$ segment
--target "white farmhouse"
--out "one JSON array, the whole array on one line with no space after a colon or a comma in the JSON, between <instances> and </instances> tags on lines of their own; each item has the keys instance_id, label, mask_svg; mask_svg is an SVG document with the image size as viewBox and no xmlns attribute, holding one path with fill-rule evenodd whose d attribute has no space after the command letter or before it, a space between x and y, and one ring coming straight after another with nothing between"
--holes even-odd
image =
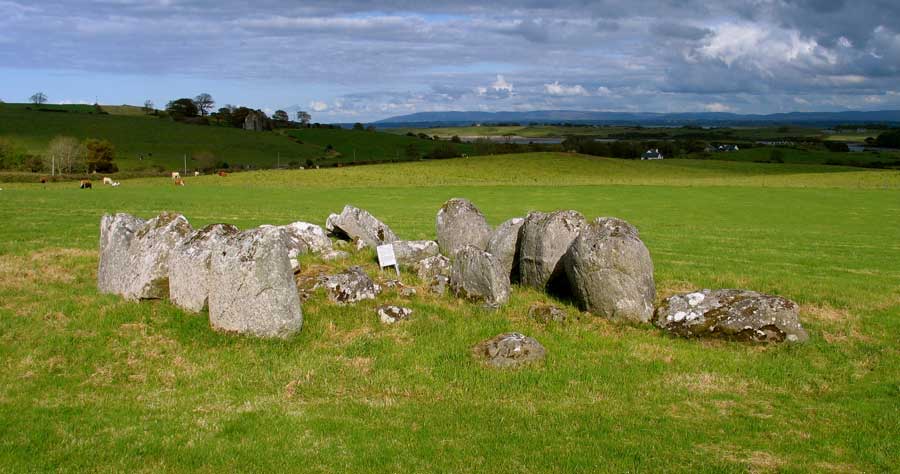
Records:
<instances>
[{"instance_id":1,"label":"white farmhouse","mask_svg":"<svg viewBox=\"0 0 900 474\"><path fill-rule=\"evenodd\" d=\"M654 149L649 149L641 155L641 160L659 160L664 158L663 154L658 151L655 147Z\"/></svg>"}]
</instances>

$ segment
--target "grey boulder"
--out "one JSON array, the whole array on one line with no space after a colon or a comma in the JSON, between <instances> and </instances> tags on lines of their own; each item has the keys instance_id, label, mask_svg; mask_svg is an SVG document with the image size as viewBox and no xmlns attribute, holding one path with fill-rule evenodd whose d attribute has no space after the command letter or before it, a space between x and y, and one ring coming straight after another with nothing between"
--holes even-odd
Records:
<instances>
[{"instance_id":1,"label":"grey boulder","mask_svg":"<svg viewBox=\"0 0 900 474\"><path fill-rule=\"evenodd\" d=\"M450 260L446 257L442 255L436 255L431 257L425 258L417 262L414 266L414 270L416 271L419 278L424 281L430 281L436 276L442 276L449 277L450 273Z\"/></svg>"},{"instance_id":2,"label":"grey boulder","mask_svg":"<svg viewBox=\"0 0 900 474\"><path fill-rule=\"evenodd\" d=\"M277 227L281 232L288 250L289 258L295 258L300 255L307 254L321 254L332 251L332 244L325 232L320 226L305 222L300 221Z\"/></svg>"},{"instance_id":3,"label":"grey boulder","mask_svg":"<svg viewBox=\"0 0 900 474\"><path fill-rule=\"evenodd\" d=\"M98 271L98 287L101 292L118 294L130 300L167 298L169 293L169 266L170 254L193 230L185 217L175 213L165 212L135 228L142 220L120 214L113 216L106 215L101 219L100 260Z\"/></svg>"},{"instance_id":4,"label":"grey boulder","mask_svg":"<svg viewBox=\"0 0 900 474\"><path fill-rule=\"evenodd\" d=\"M546 355L546 349L536 340L520 333L513 332L501 334L475 345L472 349L473 354L477 359L481 359L491 366L503 368L511 368L542 360Z\"/></svg>"},{"instance_id":5,"label":"grey boulder","mask_svg":"<svg viewBox=\"0 0 900 474\"><path fill-rule=\"evenodd\" d=\"M211 255L214 247L224 242L228 237L239 233L239 229L233 225L225 224L212 224L194 232L172 251L170 256L169 267L169 297L172 303L181 308L193 312L199 312L208 306Z\"/></svg>"},{"instance_id":6,"label":"grey boulder","mask_svg":"<svg viewBox=\"0 0 900 474\"><path fill-rule=\"evenodd\" d=\"M582 309L615 321L639 323L648 323L652 316L656 293L651 256L647 248L641 240L635 227L621 219L604 217L595 220L585 227L573 242L564 261L567 275L572 292Z\"/></svg>"},{"instance_id":7,"label":"grey boulder","mask_svg":"<svg viewBox=\"0 0 900 474\"><path fill-rule=\"evenodd\" d=\"M353 266L343 272L326 277L323 284L331 301L340 304L350 304L369 299L375 299L378 291L374 281L369 277L361 267L357 266Z\"/></svg>"},{"instance_id":8,"label":"grey boulder","mask_svg":"<svg viewBox=\"0 0 900 474\"><path fill-rule=\"evenodd\" d=\"M384 305L378 307L376 311L381 321L386 324L393 324L400 321L409 319L413 311L409 308L392 305Z\"/></svg>"},{"instance_id":9,"label":"grey boulder","mask_svg":"<svg viewBox=\"0 0 900 474\"><path fill-rule=\"evenodd\" d=\"M489 253L472 245L466 245L456 253L450 276L450 287L455 295L472 301L483 301L489 306L499 306L509 301L510 287L509 277L497 259Z\"/></svg>"},{"instance_id":10,"label":"grey boulder","mask_svg":"<svg viewBox=\"0 0 900 474\"><path fill-rule=\"evenodd\" d=\"M495 229L488 242L485 250L496 257L509 276L511 281L518 281L518 263L519 241L524 220L523 218L513 218L504 222Z\"/></svg>"},{"instance_id":11,"label":"grey boulder","mask_svg":"<svg viewBox=\"0 0 900 474\"><path fill-rule=\"evenodd\" d=\"M695 292L676 295L668 298L657 308L654 318L654 324L668 332L683 337L702 337L755 342L805 342L809 337L799 321L799 306L794 302L784 298L748 290L732 289L713 290L705 289Z\"/></svg>"},{"instance_id":12,"label":"grey boulder","mask_svg":"<svg viewBox=\"0 0 900 474\"><path fill-rule=\"evenodd\" d=\"M435 256L439 254L439 249L436 241L426 240L397 240L392 243L395 256L398 264L402 266L409 267L426 258Z\"/></svg>"},{"instance_id":13,"label":"grey boulder","mask_svg":"<svg viewBox=\"0 0 900 474\"><path fill-rule=\"evenodd\" d=\"M211 273L209 291L209 324L216 330L269 338L274 337L285 338L301 330L303 321L301 306L296 283L293 277L287 249L281 232L276 226L263 226L254 229L231 235L213 247L211 255Z\"/></svg>"},{"instance_id":14,"label":"grey boulder","mask_svg":"<svg viewBox=\"0 0 900 474\"><path fill-rule=\"evenodd\" d=\"M469 200L460 198L452 198L443 204L436 216L436 230L437 240L441 253L452 257L456 251L467 245L473 245L483 251L486 247L491 235L491 229L484 216Z\"/></svg>"},{"instance_id":15,"label":"grey boulder","mask_svg":"<svg viewBox=\"0 0 900 474\"><path fill-rule=\"evenodd\" d=\"M326 230L346 240L358 240L363 242L364 246L373 247L398 240L396 235L388 226L368 212L350 205L346 205L340 214L331 214L326 220Z\"/></svg>"},{"instance_id":16,"label":"grey boulder","mask_svg":"<svg viewBox=\"0 0 900 474\"><path fill-rule=\"evenodd\" d=\"M568 283L566 276L564 258L571 244L586 225L584 217L576 211L557 211L552 213L534 212L529 213L522 226L519 244L519 276L522 284L539 289L549 289L561 293L567 293Z\"/></svg>"},{"instance_id":17,"label":"grey boulder","mask_svg":"<svg viewBox=\"0 0 900 474\"><path fill-rule=\"evenodd\" d=\"M132 271L131 264L130 248L136 234L144 225L146 221L126 213L118 213L114 215L107 214L102 216L100 226L99 258L98 273L98 290L103 293L123 295L128 278L125 276Z\"/></svg>"}]
</instances>

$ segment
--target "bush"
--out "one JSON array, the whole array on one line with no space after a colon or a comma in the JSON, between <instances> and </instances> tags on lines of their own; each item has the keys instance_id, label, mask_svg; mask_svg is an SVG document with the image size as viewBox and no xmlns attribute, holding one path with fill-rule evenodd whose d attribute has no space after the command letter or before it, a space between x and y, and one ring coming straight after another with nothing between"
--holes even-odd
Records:
<instances>
[{"instance_id":1,"label":"bush","mask_svg":"<svg viewBox=\"0 0 900 474\"><path fill-rule=\"evenodd\" d=\"M115 150L113 145L108 140L90 139L86 139L83 145L86 151L85 157L88 169L88 172L109 173L113 173L118 171L118 166L114 163L115 155Z\"/></svg>"},{"instance_id":2,"label":"bush","mask_svg":"<svg viewBox=\"0 0 900 474\"><path fill-rule=\"evenodd\" d=\"M826 149L832 152L849 152L849 146L845 143L841 142L837 142L825 141L824 145Z\"/></svg>"},{"instance_id":3,"label":"bush","mask_svg":"<svg viewBox=\"0 0 900 474\"><path fill-rule=\"evenodd\" d=\"M769 158L769 162L774 163L784 163L784 151L776 148L770 151Z\"/></svg>"}]
</instances>

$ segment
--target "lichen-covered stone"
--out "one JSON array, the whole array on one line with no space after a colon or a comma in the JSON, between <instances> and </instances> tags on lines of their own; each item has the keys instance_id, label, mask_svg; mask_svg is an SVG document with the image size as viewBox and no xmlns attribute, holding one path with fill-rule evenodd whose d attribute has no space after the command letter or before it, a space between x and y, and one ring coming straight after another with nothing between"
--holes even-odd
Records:
<instances>
[{"instance_id":1,"label":"lichen-covered stone","mask_svg":"<svg viewBox=\"0 0 900 474\"><path fill-rule=\"evenodd\" d=\"M491 229L484 216L469 200L460 198L452 198L443 204L436 217L436 230L437 240L441 253L452 258L456 251L467 245L472 245L482 250L486 248L491 235Z\"/></svg>"},{"instance_id":2,"label":"lichen-covered stone","mask_svg":"<svg viewBox=\"0 0 900 474\"><path fill-rule=\"evenodd\" d=\"M418 262L426 258L435 256L439 254L439 249L436 241L426 240L397 240L392 243L396 260L399 265L406 267L413 266Z\"/></svg>"},{"instance_id":3,"label":"lichen-covered stone","mask_svg":"<svg viewBox=\"0 0 900 474\"><path fill-rule=\"evenodd\" d=\"M130 249L132 240L139 229L145 225L146 221L126 213L119 213L114 215L104 214L101 219L100 231L98 277L98 290L103 293L123 295L126 291L126 286L129 280L127 276L132 270Z\"/></svg>"},{"instance_id":4,"label":"lichen-covered stone","mask_svg":"<svg viewBox=\"0 0 900 474\"><path fill-rule=\"evenodd\" d=\"M552 304L538 303L530 305L528 312L528 317L537 322L544 324L551 322L565 322L568 317L566 311Z\"/></svg>"},{"instance_id":5,"label":"lichen-covered stone","mask_svg":"<svg viewBox=\"0 0 900 474\"><path fill-rule=\"evenodd\" d=\"M222 243L230 236L239 233L238 227L228 224L212 224L194 232L177 246L170 255L169 268L169 297L172 303L181 308L193 312L199 312L208 306L211 255L213 248Z\"/></svg>"},{"instance_id":6,"label":"lichen-covered stone","mask_svg":"<svg viewBox=\"0 0 900 474\"><path fill-rule=\"evenodd\" d=\"M499 335L475 345L472 350L474 356L492 366L503 368L516 367L545 359L546 350L537 340L519 333L512 332Z\"/></svg>"},{"instance_id":7,"label":"lichen-covered stone","mask_svg":"<svg viewBox=\"0 0 900 474\"><path fill-rule=\"evenodd\" d=\"M621 219L604 217L595 220L583 229L572 243L564 260L569 282L572 292L582 309L594 314L616 321L638 323L645 323L651 320L656 293L651 256L647 248L641 240L635 227Z\"/></svg>"},{"instance_id":8,"label":"lichen-covered stone","mask_svg":"<svg viewBox=\"0 0 900 474\"><path fill-rule=\"evenodd\" d=\"M343 272L334 275L328 276L325 280L323 285L326 289L329 299L333 302L340 304L351 304L368 299L375 299L378 293L378 289L374 282L365 272L360 266L353 266Z\"/></svg>"},{"instance_id":9,"label":"lichen-covered stone","mask_svg":"<svg viewBox=\"0 0 900 474\"><path fill-rule=\"evenodd\" d=\"M301 330L303 320L300 299L289 261L288 252L281 232L276 226L261 226L261 227L232 235L214 247L211 256L211 269L209 303L210 325L217 330L263 337L287 337Z\"/></svg>"},{"instance_id":10,"label":"lichen-covered stone","mask_svg":"<svg viewBox=\"0 0 900 474\"><path fill-rule=\"evenodd\" d=\"M504 304L509 300L510 286L509 278L504 269L497 260L491 254L472 245L467 245L457 251L451 271L450 286L455 295L471 301L482 301L491 306L498 306Z\"/></svg>"},{"instance_id":11,"label":"lichen-covered stone","mask_svg":"<svg viewBox=\"0 0 900 474\"><path fill-rule=\"evenodd\" d=\"M321 254L332 251L333 247L331 241L327 236L324 230L320 226L305 222L300 221L278 227L281 232L288 250L289 258L295 258L300 255L307 254Z\"/></svg>"},{"instance_id":12,"label":"lichen-covered stone","mask_svg":"<svg viewBox=\"0 0 900 474\"><path fill-rule=\"evenodd\" d=\"M414 266L414 270L416 271L419 278L424 281L430 281L436 276L440 275L449 277L450 273L450 260L446 257L442 255L438 255L426 258L425 258L417 262Z\"/></svg>"},{"instance_id":13,"label":"lichen-covered stone","mask_svg":"<svg viewBox=\"0 0 900 474\"><path fill-rule=\"evenodd\" d=\"M326 230L346 240L361 240L365 246L373 247L398 240L396 235L388 226L368 212L350 205L346 205L340 214L331 214L326 221Z\"/></svg>"},{"instance_id":14,"label":"lichen-covered stone","mask_svg":"<svg viewBox=\"0 0 900 474\"><path fill-rule=\"evenodd\" d=\"M411 308L402 307L394 305L383 305L378 307L376 311L381 321L386 324L393 324L402 320L407 320L413 312Z\"/></svg>"},{"instance_id":15,"label":"lichen-covered stone","mask_svg":"<svg viewBox=\"0 0 900 474\"><path fill-rule=\"evenodd\" d=\"M518 281L519 270L518 265L519 240L524 222L524 218L513 218L504 222L495 229L488 242L485 250L495 256L509 275L512 282Z\"/></svg>"},{"instance_id":16,"label":"lichen-covered stone","mask_svg":"<svg viewBox=\"0 0 900 474\"><path fill-rule=\"evenodd\" d=\"M98 287L101 292L118 294L130 300L167 298L169 293L169 262L170 254L193 230L185 217L175 213L164 212L147 222L122 214L111 216L106 215L101 219L100 260L98 268Z\"/></svg>"},{"instance_id":17,"label":"lichen-covered stone","mask_svg":"<svg viewBox=\"0 0 900 474\"><path fill-rule=\"evenodd\" d=\"M535 212L529 213L522 226L519 242L519 275L521 284L539 289L547 289L559 293L567 293L568 281L566 277L564 258L571 244L586 225L584 217L576 211L557 211L551 213Z\"/></svg>"},{"instance_id":18,"label":"lichen-covered stone","mask_svg":"<svg viewBox=\"0 0 900 474\"><path fill-rule=\"evenodd\" d=\"M805 342L809 337L799 321L799 307L795 302L776 296L763 294L748 290L732 289L704 290L676 295L668 298L657 308L654 318L654 324L668 332L683 337L697 337L718 338L741 341L768 342Z\"/></svg>"}]
</instances>

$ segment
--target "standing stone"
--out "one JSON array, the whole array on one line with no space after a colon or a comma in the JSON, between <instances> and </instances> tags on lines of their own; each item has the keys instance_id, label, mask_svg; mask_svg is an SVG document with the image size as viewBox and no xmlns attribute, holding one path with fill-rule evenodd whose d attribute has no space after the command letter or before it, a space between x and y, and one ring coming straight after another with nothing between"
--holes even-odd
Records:
<instances>
[{"instance_id":1,"label":"standing stone","mask_svg":"<svg viewBox=\"0 0 900 474\"><path fill-rule=\"evenodd\" d=\"M411 241L397 240L392 243L396 260L399 265L409 267L426 258L435 256L439 254L438 244L434 241L428 240L415 240Z\"/></svg>"},{"instance_id":2,"label":"standing stone","mask_svg":"<svg viewBox=\"0 0 900 474\"><path fill-rule=\"evenodd\" d=\"M453 257L456 251L467 245L472 245L482 250L486 248L491 235L491 229L484 216L470 201L460 198L453 198L443 204L436 217L436 228L437 240L441 253Z\"/></svg>"},{"instance_id":3,"label":"standing stone","mask_svg":"<svg viewBox=\"0 0 900 474\"><path fill-rule=\"evenodd\" d=\"M320 226L313 224L300 221L278 227L282 234L289 253L289 258L295 258L300 255L307 254L320 254L328 252L333 249L331 241Z\"/></svg>"},{"instance_id":4,"label":"standing stone","mask_svg":"<svg viewBox=\"0 0 900 474\"><path fill-rule=\"evenodd\" d=\"M326 289L330 300L339 304L350 304L369 299L374 299L379 291L374 282L365 272L360 266L354 266L341 273L334 275L328 276L325 280L323 285Z\"/></svg>"},{"instance_id":5,"label":"standing stone","mask_svg":"<svg viewBox=\"0 0 900 474\"><path fill-rule=\"evenodd\" d=\"M126 284L131 279L127 276L132 272L131 264L130 247L136 233L145 225L146 221L126 213L119 213L114 215L104 214L101 219L100 230L98 277L98 289L100 293L124 295L126 291Z\"/></svg>"},{"instance_id":6,"label":"standing stone","mask_svg":"<svg viewBox=\"0 0 900 474\"><path fill-rule=\"evenodd\" d=\"M498 306L507 302L510 294L510 284L508 276L498 260L489 253L472 245L467 245L457 252L451 271L450 286L456 296L475 301L483 301L490 306Z\"/></svg>"},{"instance_id":7,"label":"standing stone","mask_svg":"<svg viewBox=\"0 0 900 474\"><path fill-rule=\"evenodd\" d=\"M169 255L193 230L185 217L175 213L164 212L151 220L144 222L136 218L121 214L111 218L105 215L101 223L101 259L98 270L98 286L101 292L118 294L130 300L167 298L169 293ZM139 222L144 223L140 227L136 227ZM123 247L127 242L127 250Z\"/></svg>"},{"instance_id":8,"label":"standing stone","mask_svg":"<svg viewBox=\"0 0 900 474\"><path fill-rule=\"evenodd\" d=\"M576 211L557 211L552 213L533 212L528 214L522 226L519 244L519 276L522 284L539 289L548 288L559 293L568 293L568 283L563 259L571 244L586 225L584 217Z\"/></svg>"},{"instance_id":9,"label":"standing stone","mask_svg":"<svg viewBox=\"0 0 900 474\"><path fill-rule=\"evenodd\" d=\"M326 230L346 240L360 240L365 245L373 248L383 244L399 240L390 228L367 211L346 204L340 214L331 214L326 221Z\"/></svg>"},{"instance_id":10,"label":"standing stone","mask_svg":"<svg viewBox=\"0 0 900 474\"><path fill-rule=\"evenodd\" d=\"M425 258L419 261L414 265L414 269L417 273L418 277L423 281L429 282L436 276L442 276L449 277L450 273L450 260L446 257L442 255L436 255L431 257Z\"/></svg>"},{"instance_id":11,"label":"standing stone","mask_svg":"<svg viewBox=\"0 0 900 474\"><path fill-rule=\"evenodd\" d=\"M514 332L501 334L477 344L472 348L472 352L475 357L484 361L490 365L502 368L511 368L542 360L546 354L546 350L537 340L519 333Z\"/></svg>"},{"instance_id":12,"label":"standing stone","mask_svg":"<svg viewBox=\"0 0 900 474\"><path fill-rule=\"evenodd\" d=\"M732 289L713 290L705 289L697 292L676 295L668 298L657 308L654 318L654 324L668 332L683 337L703 337L756 342L803 342L808 340L808 335L801 325L798 314L799 306L794 302L784 298L748 290Z\"/></svg>"},{"instance_id":13,"label":"standing stone","mask_svg":"<svg viewBox=\"0 0 900 474\"><path fill-rule=\"evenodd\" d=\"M229 236L225 241L215 246L212 252L209 303L210 324L214 329L262 337L287 337L299 331L302 327L303 320L300 300L291 269L288 254L281 231L277 227L269 225Z\"/></svg>"},{"instance_id":14,"label":"standing stone","mask_svg":"<svg viewBox=\"0 0 900 474\"><path fill-rule=\"evenodd\" d=\"M509 276L512 282L518 281L518 263L519 241L524 220L523 218L514 218L506 221L496 228L487 244L486 250L497 258Z\"/></svg>"},{"instance_id":15,"label":"standing stone","mask_svg":"<svg viewBox=\"0 0 900 474\"><path fill-rule=\"evenodd\" d=\"M199 312L208 306L210 275L210 262L213 249L225 241L228 237L239 233L239 228L229 224L211 224L193 233L172 251L170 256L169 269L169 297L172 303L181 308L193 312Z\"/></svg>"},{"instance_id":16,"label":"standing stone","mask_svg":"<svg viewBox=\"0 0 900 474\"><path fill-rule=\"evenodd\" d=\"M617 321L639 323L649 322L652 316L656 293L653 272L653 265L649 251L639 237L635 227L621 219L601 217L584 228L572 244L565 259L566 270L573 293L580 306L588 312Z\"/></svg>"},{"instance_id":17,"label":"standing stone","mask_svg":"<svg viewBox=\"0 0 900 474\"><path fill-rule=\"evenodd\" d=\"M242 127L246 130L255 131L263 131L271 128L270 119L261 111L255 110L249 112L246 116Z\"/></svg>"}]
</instances>

